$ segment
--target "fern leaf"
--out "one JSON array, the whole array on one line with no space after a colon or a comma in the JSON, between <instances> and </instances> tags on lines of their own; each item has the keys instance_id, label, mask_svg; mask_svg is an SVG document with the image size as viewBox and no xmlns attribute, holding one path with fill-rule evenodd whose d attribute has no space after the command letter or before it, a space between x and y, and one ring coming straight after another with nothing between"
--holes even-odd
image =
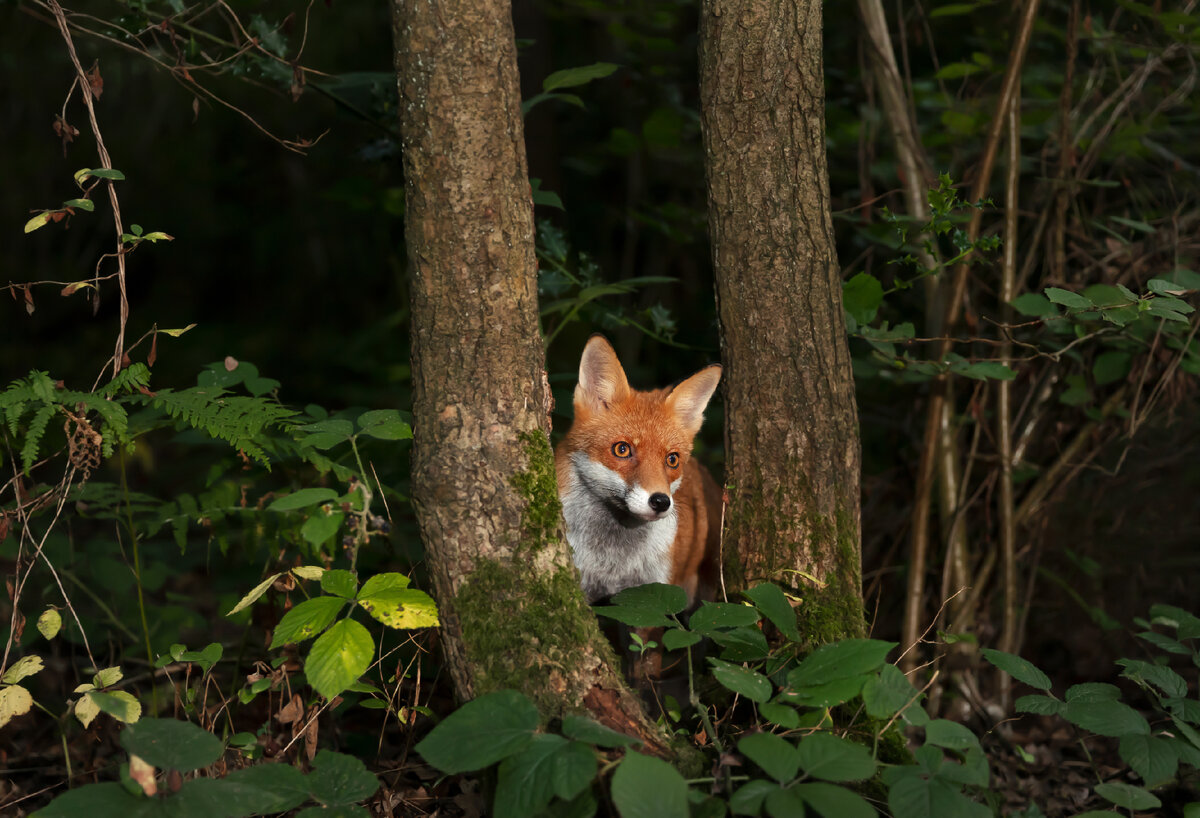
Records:
<instances>
[{"instance_id":1,"label":"fern leaf","mask_svg":"<svg viewBox=\"0 0 1200 818\"><path fill-rule=\"evenodd\" d=\"M44 435L50 419L56 412L58 407L53 404L42 406L35 414L29 424L26 440L21 452L23 468L24 473L28 476L32 465L37 457L41 441Z\"/></svg>"}]
</instances>

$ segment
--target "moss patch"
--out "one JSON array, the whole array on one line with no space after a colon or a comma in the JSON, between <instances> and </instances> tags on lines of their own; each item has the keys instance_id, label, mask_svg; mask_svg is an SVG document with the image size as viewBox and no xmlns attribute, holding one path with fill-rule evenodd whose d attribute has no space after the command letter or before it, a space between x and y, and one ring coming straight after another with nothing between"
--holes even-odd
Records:
<instances>
[{"instance_id":1,"label":"moss patch","mask_svg":"<svg viewBox=\"0 0 1200 818\"><path fill-rule=\"evenodd\" d=\"M514 552L515 557L524 553L538 553L550 544L562 540L562 511L557 488L554 455L546 435L539 430L520 433L519 437L528 462L526 470L513 474L509 482L528 503L522 521L524 537Z\"/></svg>"}]
</instances>

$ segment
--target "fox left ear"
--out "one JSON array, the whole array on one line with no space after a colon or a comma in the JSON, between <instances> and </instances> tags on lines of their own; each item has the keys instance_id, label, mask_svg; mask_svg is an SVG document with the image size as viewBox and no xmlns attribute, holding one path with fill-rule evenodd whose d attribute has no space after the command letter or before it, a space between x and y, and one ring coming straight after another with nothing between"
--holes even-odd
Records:
<instances>
[{"instance_id":1,"label":"fox left ear","mask_svg":"<svg viewBox=\"0 0 1200 818\"><path fill-rule=\"evenodd\" d=\"M666 399L668 405L675 414L682 426L694 435L702 424L704 411L720 380L722 366L714 364L693 375L675 387Z\"/></svg>"}]
</instances>

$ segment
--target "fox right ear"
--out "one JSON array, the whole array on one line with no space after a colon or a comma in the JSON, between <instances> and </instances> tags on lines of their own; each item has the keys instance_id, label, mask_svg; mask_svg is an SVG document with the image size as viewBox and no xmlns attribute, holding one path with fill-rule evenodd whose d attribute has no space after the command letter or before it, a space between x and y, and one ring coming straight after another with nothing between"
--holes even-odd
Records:
<instances>
[{"instance_id":1,"label":"fox right ear","mask_svg":"<svg viewBox=\"0 0 1200 818\"><path fill-rule=\"evenodd\" d=\"M578 380L574 398L575 406L584 406L594 411L600 411L629 397L630 390L625 373L610 343L602 335L593 335L587 343L582 355Z\"/></svg>"}]
</instances>

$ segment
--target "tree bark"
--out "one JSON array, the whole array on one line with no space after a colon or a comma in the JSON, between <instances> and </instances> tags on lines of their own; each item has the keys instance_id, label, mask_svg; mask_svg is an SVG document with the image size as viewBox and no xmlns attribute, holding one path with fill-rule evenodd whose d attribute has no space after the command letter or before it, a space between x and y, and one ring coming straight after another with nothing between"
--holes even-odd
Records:
<instances>
[{"instance_id":1,"label":"tree bark","mask_svg":"<svg viewBox=\"0 0 1200 818\"><path fill-rule=\"evenodd\" d=\"M661 747L661 736L645 719L640 704L613 669L612 654L585 603L564 537L548 433L551 403L538 320L533 212L524 146L514 37L508 0L394 0L393 19L407 195L405 228L411 280L414 411L413 499L439 601L445 657L458 695L464 700L501 687L519 690L535 701L547 718L584 708L610 726Z\"/></svg>"},{"instance_id":2,"label":"tree bark","mask_svg":"<svg viewBox=\"0 0 1200 818\"><path fill-rule=\"evenodd\" d=\"M841 281L834 247L825 152L823 68L821 62L821 5L819 0L707 0L702 5L700 59L702 120L707 168L710 225L725 372L728 507L723 562L726 584L740 588L765 579L795 589L804 602L798 609L808 637L815 643L864 633L861 581L859 469L860 455L854 387L842 310Z\"/></svg>"}]
</instances>

